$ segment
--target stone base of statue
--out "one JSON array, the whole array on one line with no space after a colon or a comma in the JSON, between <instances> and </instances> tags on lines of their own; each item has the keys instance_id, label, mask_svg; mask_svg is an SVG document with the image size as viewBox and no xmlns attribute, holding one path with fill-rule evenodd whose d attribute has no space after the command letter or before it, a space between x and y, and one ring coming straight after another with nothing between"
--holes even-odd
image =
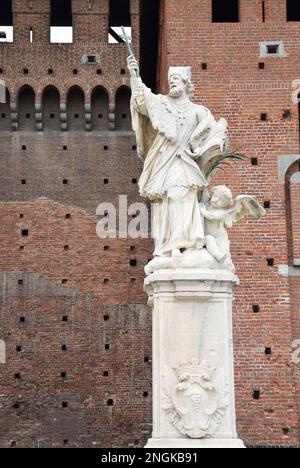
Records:
<instances>
[{"instance_id":1,"label":"stone base of statue","mask_svg":"<svg viewBox=\"0 0 300 468\"><path fill-rule=\"evenodd\" d=\"M148 441L147 448L244 448L242 441L238 440L236 430L232 333L232 303L234 286L238 284L238 279L231 271L206 269L187 269L159 270L148 276L145 282L145 289L149 298L149 303L153 310L153 438Z\"/></svg>"},{"instance_id":2,"label":"stone base of statue","mask_svg":"<svg viewBox=\"0 0 300 468\"><path fill-rule=\"evenodd\" d=\"M199 439L177 438L159 438L155 439L153 438L148 440L148 442L145 448L154 449L194 449L218 449L216 448L225 449L244 449L245 446L241 440L237 439Z\"/></svg>"}]
</instances>

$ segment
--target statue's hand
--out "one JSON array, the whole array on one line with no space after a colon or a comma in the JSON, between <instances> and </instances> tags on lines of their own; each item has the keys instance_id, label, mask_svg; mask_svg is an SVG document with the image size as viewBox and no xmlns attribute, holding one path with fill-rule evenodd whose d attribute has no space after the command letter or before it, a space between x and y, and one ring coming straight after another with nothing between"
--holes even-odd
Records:
<instances>
[{"instance_id":1,"label":"statue's hand","mask_svg":"<svg viewBox=\"0 0 300 468\"><path fill-rule=\"evenodd\" d=\"M139 76L139 66L135 56L132 55L128 57L127 61L128 69L132 78L137 78L135 77Z\"/></svg>"},{"instance_id":2,"label":"statue's hand","mask_svg":"<svg viewBox=\"0 0 300 468\"><path fill-rule=\"evenodd\" d=\"M200 214L203 216L205 216L205 207L203 203L200 203L199 206Z\"/></svg>"},{"instance_id":3,"label":"statue's hand","mask_svg":"<svg viewBox=\"0 0 300 468\"><path fill-rule=\"evenodd\" d=\"M197 161L199 159L201 151L200 148L194 149L191 151L190 149L186 148L185 151L186 154L194 160Z\"/></svg>"}]
</instances>

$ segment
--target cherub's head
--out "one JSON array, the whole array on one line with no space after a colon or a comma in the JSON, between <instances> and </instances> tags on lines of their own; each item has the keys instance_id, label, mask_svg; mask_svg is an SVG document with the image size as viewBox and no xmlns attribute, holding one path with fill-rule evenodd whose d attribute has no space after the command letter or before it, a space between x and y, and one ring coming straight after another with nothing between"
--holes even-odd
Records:
<instances>
[{"instance_id":1,"label":"cherub's head","mask_svg":"<svg viewBox=\"0 0 300 468\"><path fill-rule=\"evenodd\" d=\"M233 197L231 191L225 186L217 186L212 189L212 190L210 202L213 207L214 208L219 209L223 209L227 208L232 205L233 199Z\"/></svg>"}]
</instances>

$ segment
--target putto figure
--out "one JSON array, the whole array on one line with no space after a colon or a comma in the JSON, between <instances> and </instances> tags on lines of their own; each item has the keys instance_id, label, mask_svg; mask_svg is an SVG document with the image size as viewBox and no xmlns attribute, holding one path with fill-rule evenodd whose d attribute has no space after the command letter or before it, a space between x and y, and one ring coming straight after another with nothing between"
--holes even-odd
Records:
<instances>
[{"instance_id":1,"label":"putto figure","mask_svg":"<svg viewBox=\"0 0 300 468\"><path fill-rule=\"evenodd\" d=\"M231 191L225 186L216 186L212 191L211 196L207 204L200 204L200 211L205 220L204 224L205 236L205 245L208 252L217 260L221 263L226 263L230 266L231 262L230 247L230 243L227 230L231 228L234 223L238 223L248 214L258 219L266 213L262 207L253 197L244 195L238 196L234 201Z\"/></svg>"}]
</instances>

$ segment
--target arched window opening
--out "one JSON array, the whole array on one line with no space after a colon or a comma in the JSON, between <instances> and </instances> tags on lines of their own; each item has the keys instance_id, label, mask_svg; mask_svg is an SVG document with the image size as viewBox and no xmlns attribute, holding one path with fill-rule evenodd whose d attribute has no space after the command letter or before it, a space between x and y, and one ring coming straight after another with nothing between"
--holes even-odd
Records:
<instances>
[{"instance_id":1,"label":"arched window opening","mask_svg":"<svg viewBox=\"0 0 300 468\"><path fill-rule=\"evenodd\" d=\"M212 22L220 23L221 22L239 22L239 0L212 0Z\"/></svg>"},{"instance_id":2,"label":"arched window opening","mask_svg":"<svg viewBox=\"0 0 300 468\"><path fill-rule=\"evenodd\" d=\"M19 91L18 102L18 109L19 131L32 131L36 129L35 120L35 94L33 90L30 86L25 86Z\"/></svg>"},{"instance_id":3,"label":"arched window opening","mask_svg":"<svg viewBox=\"0 0 300 468\"><path fill-rule=\"evenodd\" d=\"M12 4L12 0L1 0L0 13L0 42L13 42L13 23Z\"/></svg>"},{"instance_id":4,"label":"arched window opening","mask_svg":"<svg viewBox=\"0 0 300 468\"><path fill-rule=\"evenodd\" d=\"M73 43L73 33L72 10L72 0L51 0L51 6L50 29L50 43Z\"/></svg>"},{"instance_id":5,"label":"arched window opening","mask_svg":"<svg viewBox=\"0 0 300 468\"><path fill-rule=\"evenodd\" d=\"M300 206L299 202L300 198L300 159L293 164L291 166L288 170L285 177L286 204L287 224L288 253L290 266L300 267Z\"/></svg>"},{"instance_id":6,"label":"arched window opening","mask_svg":"<svg viewBox=\"0 0 300 468\"><path fill-rule=\"evenodd\" d=\"M58 91L54 86L49 86L44 90L43 95L42 103L43 119L43 127L44 131L60 131L60 96Z\"/></svg>"},{"instance_id":7,"label":"arched window opening","mask_svg":"<svg viewBox=\"0 0 300 468\"><path fill-rule=\"evenodd\" d=\"M11 121L10 100L10 95L7 89L4 88L4 99L0 99L0 131L12 130L11 129Z\"/></svg>"},{"instance_id":8,"label":"arched window opening","mask_svg":"<svg viewBox=\"0 0 300 468\"><path fill-rule=\"evenodd\" d=\"M100 86L94 89L92 95L91 103L92 109L92 129L96 131L104 131L109 129L109 99L108 94L105 89Z\"/></svg>"},{"instance_id":9,"label":"arched window opening","mask_svg":"<svg viewBox=\"0 0 300 468\"><path fill-rule=\"evenodd\" d=\"M6 364L6 346L4 341L2 340L0 340L0 364Z\"/></svg>"},{"instance_id":10,"label":"arched window opening","mask_svg":"<svg viewBox=\"0 0 300 468\"><path fill-rule=\"evenodd\" d=\"M116 130L121 131L131 131L132 129L130 106L131 92L127 87L122 87L117 91L116 98Z\"/></svg>"},{"instance_id":11,"label":"arched window opening","mask_svg":"<svg viewBox=\"0 0 300 468\"><path fill-rule=\"evenodd\" d=\"M131 26L130 5L130 0L109 0L109 35L108 39L109 43L124 43L124 39L122 37L123 32L122 31L121 26L125 26L126 35L131 38L132 36Z\"/></svg>"},{"instance_id":12,"label":"arched window opening","mask_svg":"<svg viewBox=\"0 0 300 468\"><path fill-rule=\"evenodd\" d=\"M80 131L85 130L85 101L84 94L81 88L77 86L73 86L68 92L67 103L68 125L68 130L73 131Z\"/></svg>"}]
</instances>

